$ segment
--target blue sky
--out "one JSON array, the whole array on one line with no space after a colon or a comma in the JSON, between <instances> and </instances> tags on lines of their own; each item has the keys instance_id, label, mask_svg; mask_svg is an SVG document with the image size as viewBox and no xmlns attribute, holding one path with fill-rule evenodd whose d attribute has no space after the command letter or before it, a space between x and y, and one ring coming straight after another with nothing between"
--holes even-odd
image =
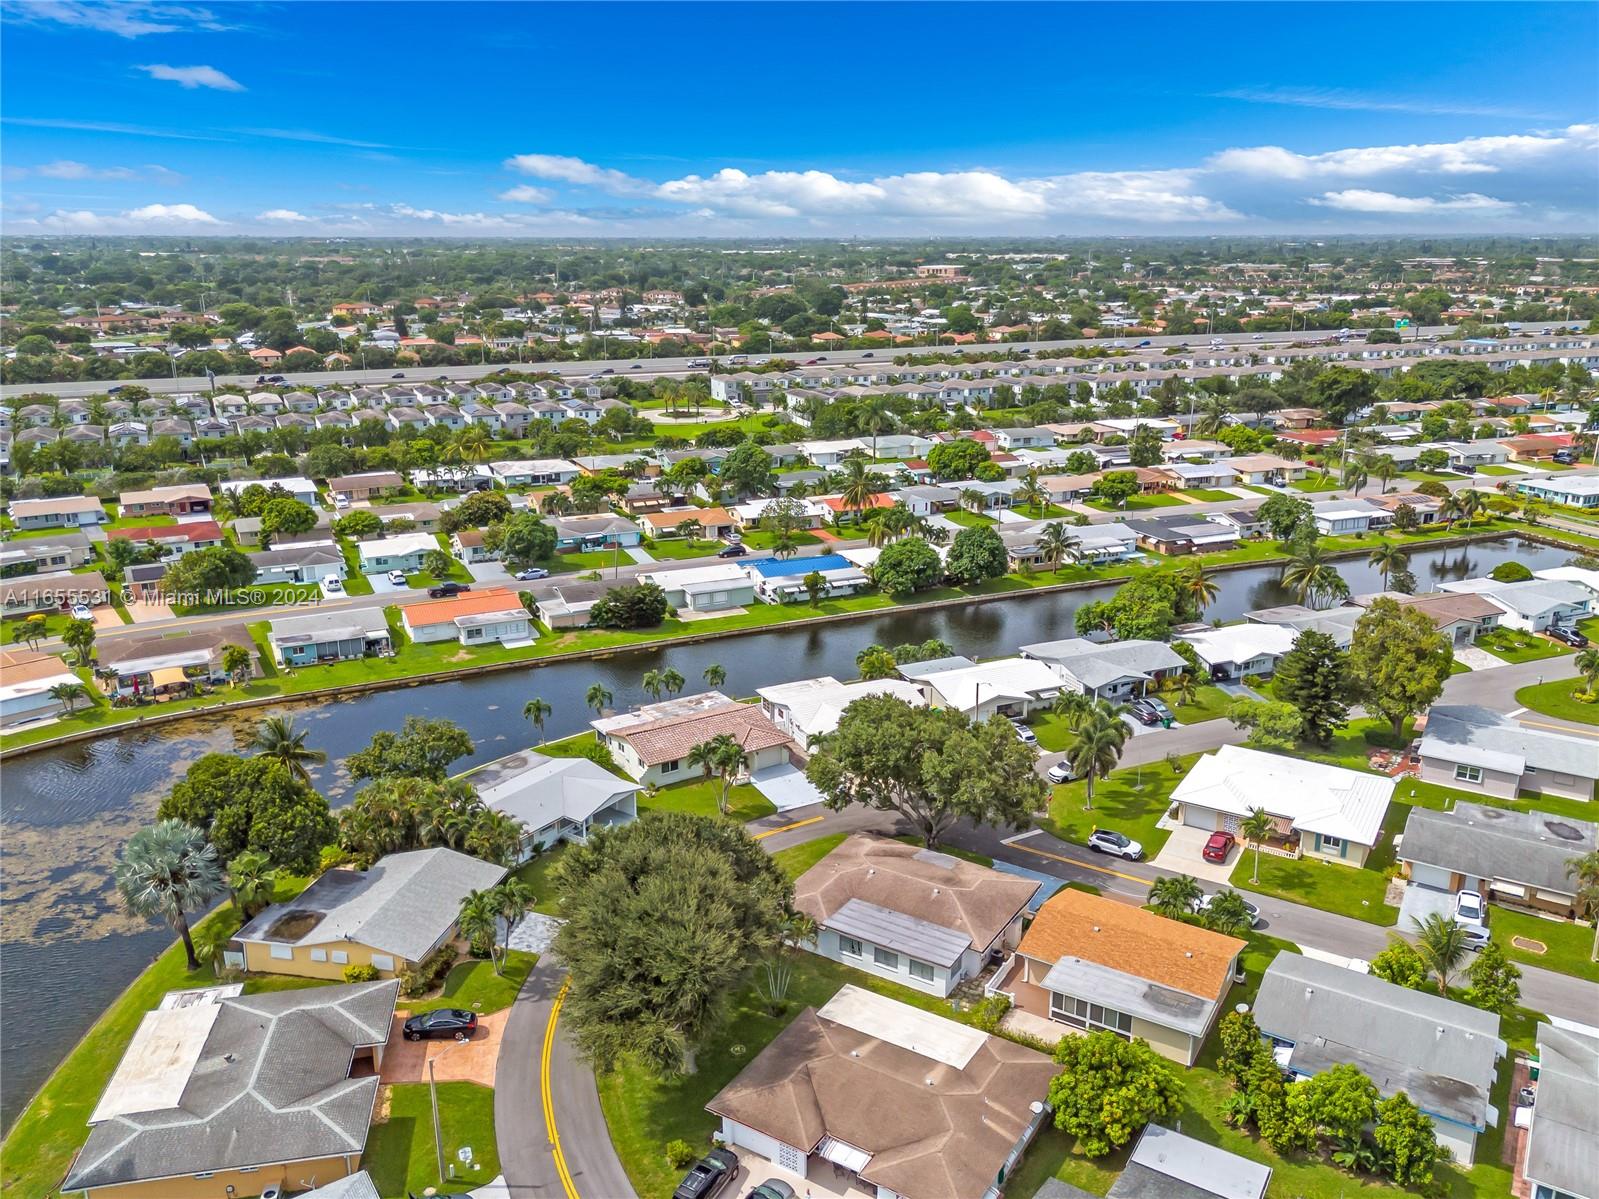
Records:
<instances>
[{"instance_id":1,"label":"blue sky","mask_svg":"<svg viewBox=\"0 0 1599 1199\"><path fill-rule=\"evenodd\" d=\"M8 0L0 46L0 227L6 232L558 236L970 235L974 234L1581 231L1599 230L1599 6L1591 4L777 4L165 3Z\"/></svg>"}]
</instances>

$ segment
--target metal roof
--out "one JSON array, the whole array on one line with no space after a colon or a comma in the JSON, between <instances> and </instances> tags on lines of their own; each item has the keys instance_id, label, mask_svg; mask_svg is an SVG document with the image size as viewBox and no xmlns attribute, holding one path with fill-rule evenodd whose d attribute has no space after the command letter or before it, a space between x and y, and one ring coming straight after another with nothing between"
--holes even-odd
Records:
<instances>
[{"instance_id":1,"label":"metal roof","mask_svg":"<svg viewBox=\"0 0 1599 1199\"><path fill-rule=\"evenodd\" d=\"M1588 779L1599 779L1599 742L1582 737L1528 727L1487 708L1468 705L1434 706L1428 715L1420 751L1423 756L1478 765L1519 775L1529 766L1537 770L1569 774Z\"/></svg>"},{"instance_id":2,"label":"metal roof","mask_svg":"<svg viewBox=\"0 0 1599 1199\"><path fill-rule=\"evenodd\" d=\"M1540 1066L1534 1114L1527 1139L1524 1173L1529 1180L1572 1195L1593 1195L1595 1178L1599 1178L1599 1038L1549 1024L1539 1024L1536 1034Z\"/></svg>"},{"instance_id":3,"label":"metal roof","mask_svg":"<svg viewBox=\"0 0 1599 1199\"><path fill-rule=\"evenodd\" d=\"M842 935L856 938L941 966L952 966L972 944L969 936L961 932L857 898L851 898L823 922L825 926Z\"/></svg>"},{"instance_id":4,"label":"metal roof","mask_svg":"<svg viewBox=\"0 0 1599 1199\"><path fill-rule=\"evenodd\" d=\"M1120 970L1076 957L1062 957L1050 969L1040 984L1047 990L1101 1004L1128 1015L1196 1036L1204 1035L1218 1004Z\"/></svg>"}]
</instances>

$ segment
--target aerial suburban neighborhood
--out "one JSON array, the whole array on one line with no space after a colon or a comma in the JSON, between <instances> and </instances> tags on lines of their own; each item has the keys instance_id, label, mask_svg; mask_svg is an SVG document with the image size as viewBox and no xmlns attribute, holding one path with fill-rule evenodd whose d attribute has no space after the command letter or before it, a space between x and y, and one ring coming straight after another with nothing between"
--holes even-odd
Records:
<instances>
[{"instance_id":1,"label":"aerial suburban neighborhood","mask_svg":"<svg viewBox=\"0 0 1599 1199\"><path fill-rule=\"evenodd\" d=\"M356 5L15 0L1 11L0 467L0 1196L46 1199L1599 1199L1599 158L1591 108L1599 9L1540 3L1388 7L1408 41L1402 65L1374 52L1372 10L1352 5ZM1076 46L1070 70L1015 73L1006 105L944 82L954 45ZM1202 55L1203 81L1139 51L1156 42ZM638 87L711 61L749 76ZM552 119L550 81L582 96Z\"/></svg>"}]
</instances>

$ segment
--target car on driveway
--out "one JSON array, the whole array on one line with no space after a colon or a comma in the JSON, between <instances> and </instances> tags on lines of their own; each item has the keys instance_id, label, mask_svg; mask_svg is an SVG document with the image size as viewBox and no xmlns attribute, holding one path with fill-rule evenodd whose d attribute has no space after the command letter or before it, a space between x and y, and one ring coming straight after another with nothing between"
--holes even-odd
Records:
<instances>
[{"instance_id":1,"label":"car on driveway","mask_svg":"<svg viewBox=\"0 0 1599 1199\"><path fill-rule=\"evenodd\" d=\"M446 581L435 586L428 588L427 595L432 598L452 597L472 590L470 585L452 581Z\"/></svg>"},{"instance_id":2,"label":"car on driveway","mask_svg":"<svg viewBox=\"0 0 1599 1199\"><path fill-rule=\"evenodd\" d=\"M1205 861L1224 865L1236 841L1235 835L1224 831L1218 831L1211 834L1202 850L1202 857Z\"/></svg>"},{"instance_id":3,"label":"car on driveway","mask_svg":"<svg viewBox=\"0 0 1599 1199\"><path fill-rule=\"evenodd\" d=\"M408 581L405 572L398 570L392 570L388 572L386 577L389 583L397 587L407 587Z\"/></svg>"},{"instance_id":4,"label":"car on driveway","mask_svg":"<svg viewBox=\"0 0 1599 1199\"><path fill-rule=\"evenodd\" d=\"M71 606L70 614L73 619L80 620L93 620L93 614L92 610L89 606L82 603L77 603Z\"/></svg>"},{"instance_id":5,"label":"car on driveway","mask_svg":"<svg viewBox=\"0 0 1599 1199\"><path fill-rule=\"evenodd\" d=\"M1037 738L1033 730L1019 720L1011 719L1011 723L1018 739L1025 745L1034 746L1038 744Z\"/></svg>"},{"instance_id":6,"label":"car on driveway","mask_svg":"<svg viewBox=\"0 0 1599 1199\"><path fill-rule=\"evenodd\" d=\"M1574 648L1586 648L1589 643L1588 637L1575 629L1564 626L1551 626L1547 631L1551 638Z\"/></svg>"},{"instance_id":7,"label":"car on driveway","mask_svg":"<svg viewBox=\"0 0 1599 1199\"><path fill-rule=\"evenodd\" d=\"M1163 701L1150 697L1140 697L1130 703L1130 714L1141 723L1147 726L1161 725L1170 728L1175 716Z\"/></svg>"},{"instance_id":8,"label":"car on driveway","mask_svg":"<svg viewBox=\"0 0 1599 1199\"><path fill-rule=\"evenodd\" d=\"M1050 766L1046 772L1047 779L1052 783L1059 784L1072 781L1075 776L1068 760L1063 759Z\"/></svg>"},{"instance_id":9,"label":"car on driveway","mask_svg":"<svg viewBox=\"0 0 1599 1199\"><path fill-rule=\"evenodd\" d=\"M1132 861L1141 860L1145 854L1141 844L1114 830L1097 829L1092 832L1087 841L1088 848L1093 851L1107 854Z\"/></svg>"},{"instance_id":10,"label":"car on driveway","mask_svg":"<svg viewBox=\"0 0 1599 1199\"><path fill-rule=\"evenodd\" d=\"M541 579L548 577L550 572L545 568L534 567L525 569L516 573L514 577L520 581L527 581Z\"/></svg>"},{"instance_id":11,"label":"car on driveway","mask_svg":"<svg viewBox=\"0 0 1599 1199\"><path fill-rule=\"evenodd\" d=\"M747 547L741 543L733 543L725 546L717 552L717 558L728 559L746 556L749 552Z\"/></svg>"},{"instance_id":12,"label":"car on driveway","mask_svg":"<svg viewBox=\"0 0 1599 1199\"><path fill-rule=\"evenodd\" d=\"M769 1179L752 1189L745 1199L795 1199L795 1191L790 1185L780 1179Z\"/></svg>"},{"instance_id":13,"label":"car on driveway","mask_svg":"<svg viewBox=\"0 0 1599 1199\"><path fill-rule=\"evenodd\" d=\"M1203 894L1194 902L1193 909L1197 914L1203 915L1208 912L1215 896L1211 894ZM1243 905L1249 915L1249 923L1251 928L1256 927L1260 921L1260 910L1257 905L1247 900L1243 900Z\"/></svg>"},{"instance_id":14,"label":"car on driveway","mask_svg":"<svg viewBox=\"0 0 1599 1199\"><path fill-rule=\"evenodd\" d=\"M329 577L323 581L323 588L325 593L343 593L344 589L342 581L336 577Z\"/></svg>"},{"instance_id":15,"label":"car on driveway","mask_svg":"<svg viewBox=\"0 0 1599 1199\"><path fill-rule=\"evenodd\" d=\"M726 1148L713 1148L707 1155L692 1166L673 1192L672 1199L711 1199L730 1183L738 1172L739 1163L736 1154Z\"/></svg>"},{"instance_id":16,"label":"car on driveway","mask_svg":"<svg viewBox=\"0 0 1599 1199\"><path fill-rule=\"evenodd\" d=\"M1456 896L1454 919L1459 923L1479 925L1485 923L1486 911L1483 896L1479 891L1467 889L1459 891Z\"/></svg>"},{"instance_id":17,"label":"car on driveway","mask_svg":"<svg viewBox=\"0 0 1599 1199\"><path fill-rule=\"evenodd\" d=\"M474 1012L462 1009L438 1009L413 1016L405 1021L403 1028L405 1038L413 1042L429 1039L451 1038L458 1041L468 1040L477 1029L478 1017Z\"/></svg>"}]
</instances>

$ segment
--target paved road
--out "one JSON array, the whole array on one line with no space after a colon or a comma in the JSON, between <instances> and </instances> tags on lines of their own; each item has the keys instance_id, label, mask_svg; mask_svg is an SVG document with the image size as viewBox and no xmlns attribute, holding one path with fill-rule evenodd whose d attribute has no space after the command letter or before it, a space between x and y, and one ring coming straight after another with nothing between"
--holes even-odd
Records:
<instances>
[{"instance_id":1,"label":"paved road","mask_svg":"<svg viewBox=\"0 0 1599 1199\"><path fill-rule=\"evenodd\" d=\"M1555 717L1521 708L1514 700L1515 692L1524 687L1552 680L1577 677L1575 654L1565 654L1558 657L1502 666L1453 676L1446 682L1440 702L1452 704L1471 704L1509 713L1523 725L1599 739L1599 727Z\"/></svg>"}]
</instances>

